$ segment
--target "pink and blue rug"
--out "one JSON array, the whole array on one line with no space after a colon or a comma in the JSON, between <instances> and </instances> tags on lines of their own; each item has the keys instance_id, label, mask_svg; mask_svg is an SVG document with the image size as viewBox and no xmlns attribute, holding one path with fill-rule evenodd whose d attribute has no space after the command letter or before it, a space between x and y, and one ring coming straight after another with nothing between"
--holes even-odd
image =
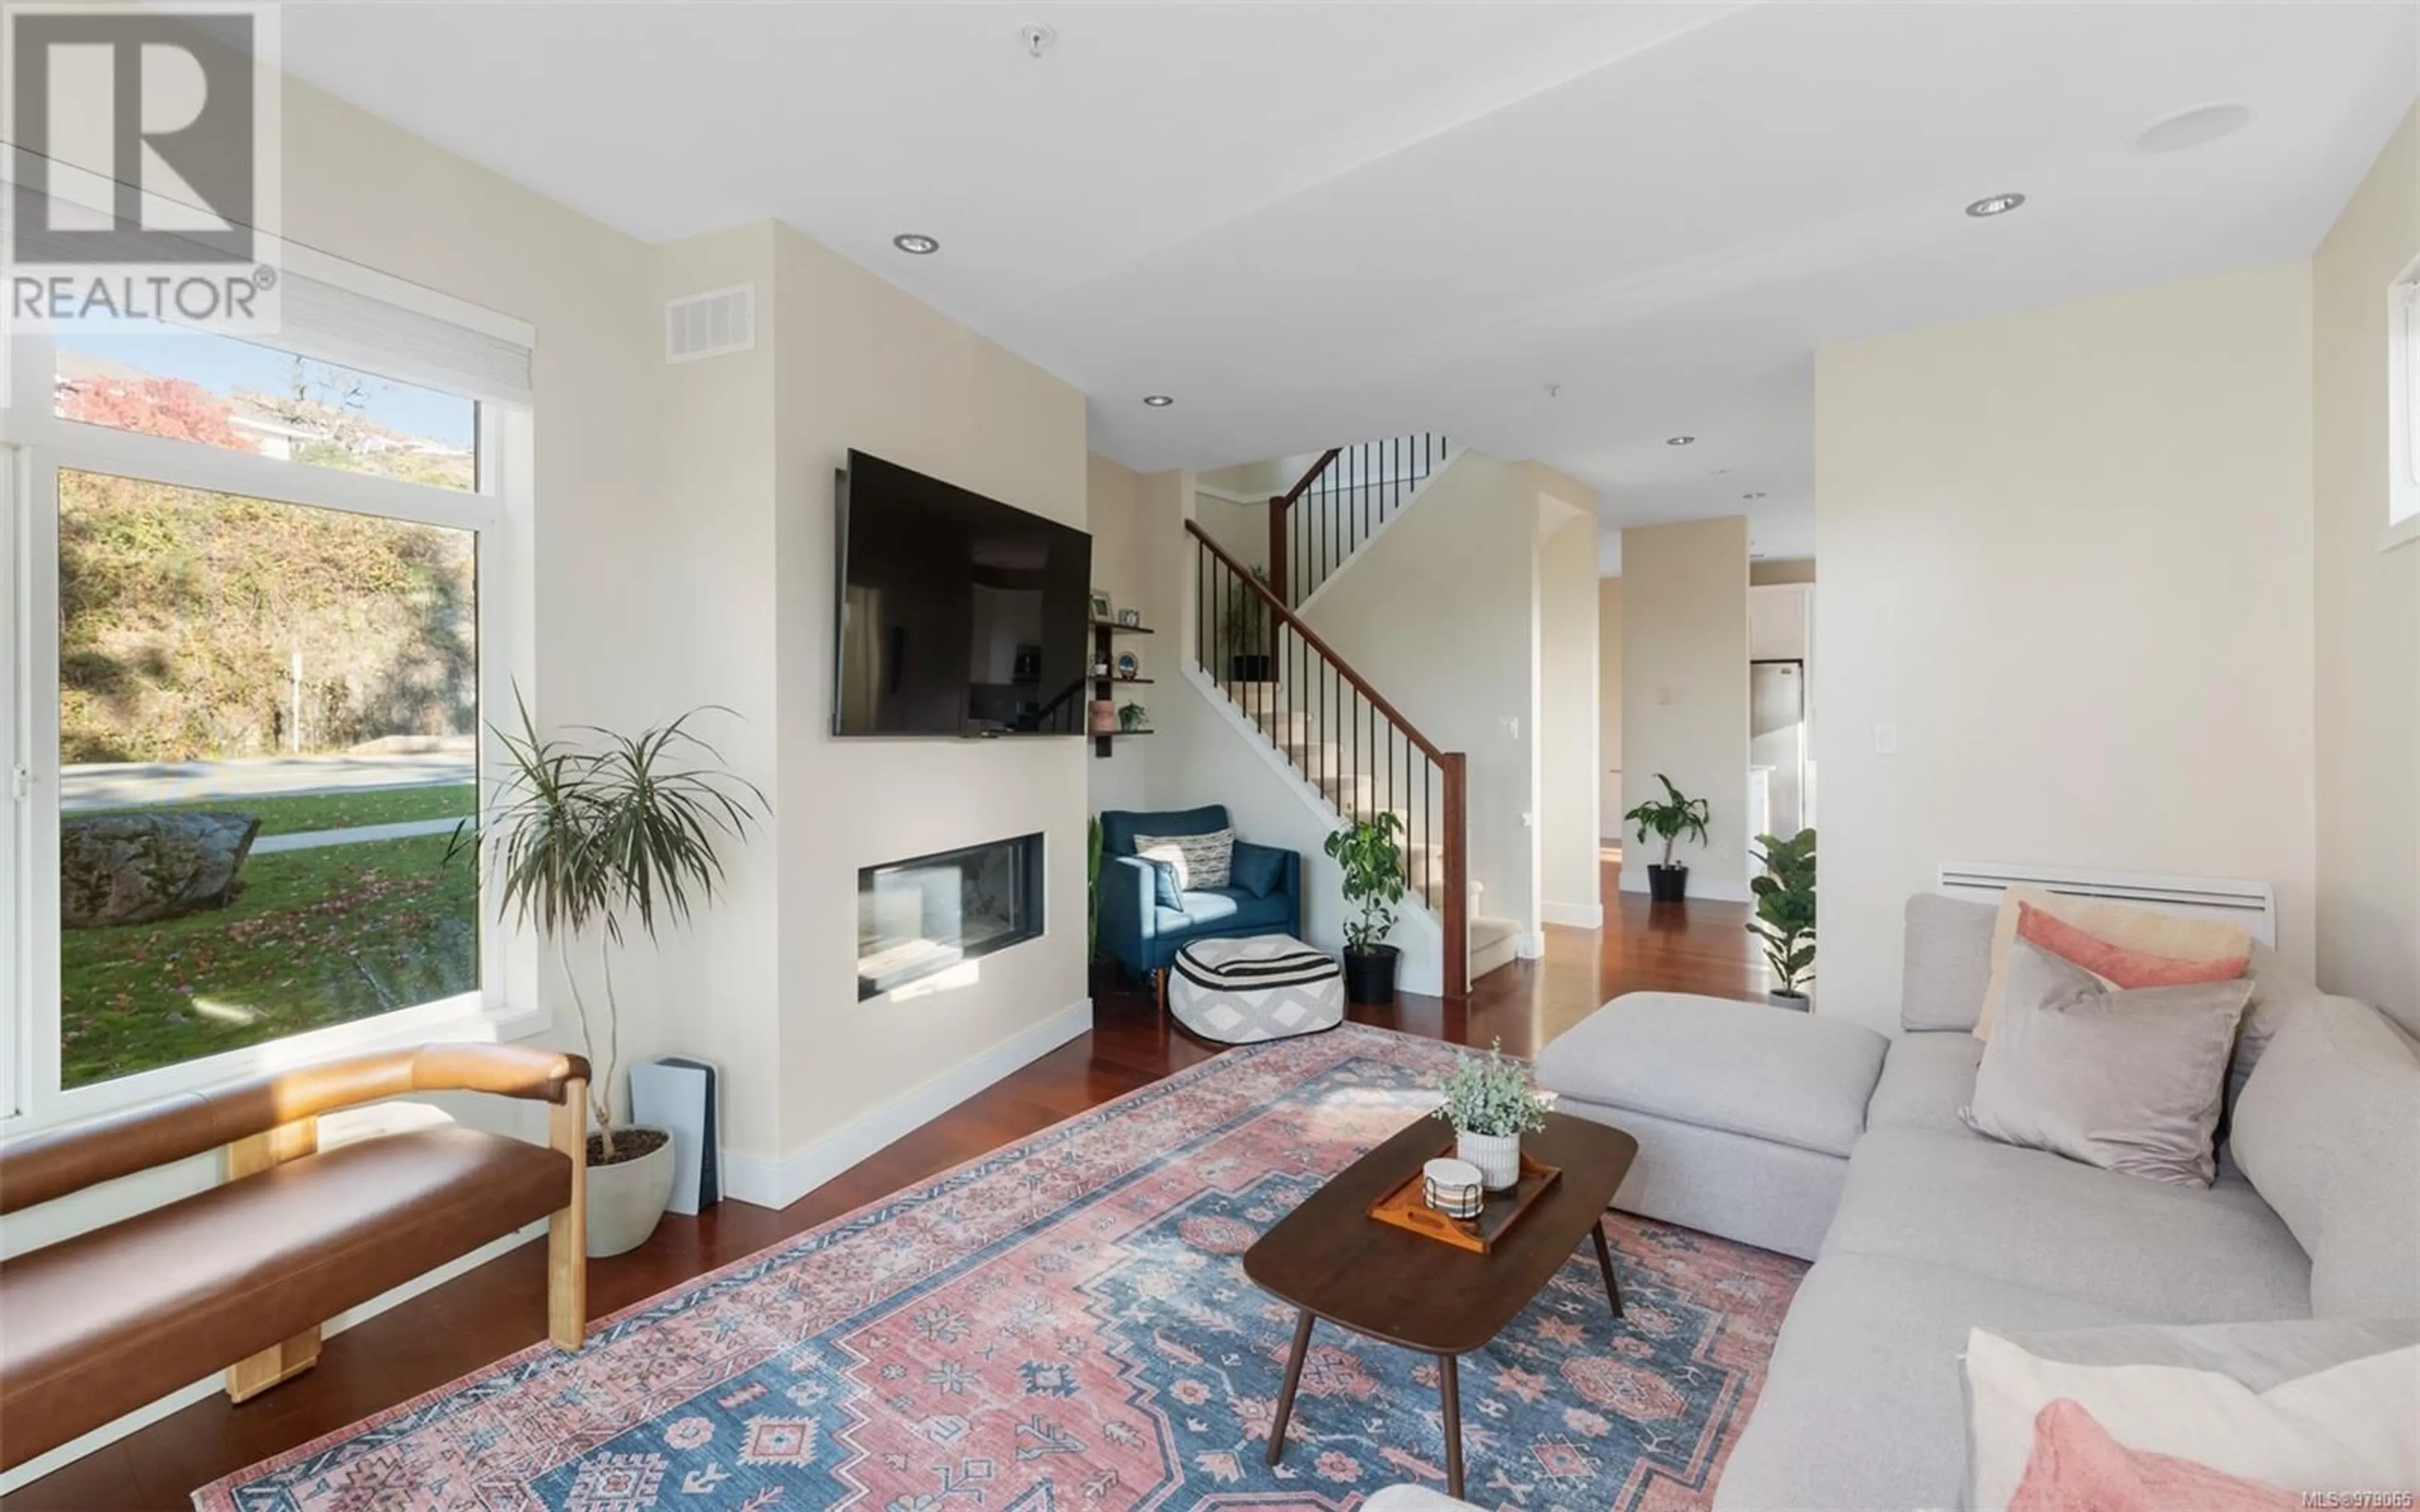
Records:
<instances>
[{"instance_id":1,"label":"pink and blue rug","mask_svg":"<svg viewBox=\"0 0 2420 1512\"><path fill-rule=\"evenodd\" d=\"M1422 1085L1452 1053L1439 1043L1349 1025L1308 1039L1238 1049L613 1317L573 1356L542 1345L386 1413L195 1492L201 1512L657 1512L660 1509L1013 1512L1216 1507L1348 1509L1389 1483L1444 1484L1435 1366L1423 1357L1323 1327L1307 1362L1282 1467L1263 1460L1295 1316L1243 1277L1242 1251L1319 1184L1435 1103ZM1804 1268L1796 1260L1618 1215L1607 1220L1629 1317L1608 1318L1593 1257L1585 1248L1503 1335L1461 1365L1470 1500L1544 1512L1700 1507L1759 1389L1775 1334Z\"/></svg>"}]
</instances>

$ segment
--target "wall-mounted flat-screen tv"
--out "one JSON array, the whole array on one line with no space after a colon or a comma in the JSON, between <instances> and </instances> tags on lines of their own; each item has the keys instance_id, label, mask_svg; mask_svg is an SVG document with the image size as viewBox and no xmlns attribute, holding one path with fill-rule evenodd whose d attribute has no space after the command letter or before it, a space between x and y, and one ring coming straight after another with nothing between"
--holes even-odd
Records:
<instances>
[{"instance_id":1,"label":"wall-mounted flat-screen tv","mask_svg":"<svg viewBox=\"0 0 2420 1512\"><path fill-rule=\"evenodd\" d=\"M1085 532L853 449L838 483L838 658L833 731L843 736L1083 734L1089 700L1091 538Z\"/></svg>"}]
</instances>

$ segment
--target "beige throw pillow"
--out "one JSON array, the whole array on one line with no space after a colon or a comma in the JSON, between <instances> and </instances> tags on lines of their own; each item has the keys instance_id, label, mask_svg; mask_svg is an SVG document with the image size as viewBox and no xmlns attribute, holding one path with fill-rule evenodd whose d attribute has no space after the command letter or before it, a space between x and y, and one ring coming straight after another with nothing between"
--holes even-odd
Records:
<instances>
[{"instance_id":1,"label":"beige throw pillow","mask_svg":"<svg viewBox=\"0 0 2420 1512\"><path fill-rule=\"evenodd\" d=\"M2208 1186L2215 1174L2213 1141L2230 1051L2253 983L2246 980L2113 992L2090 973L2019 939L2011 948L2000 1028L1985 1048L1971 1103L1961 1116L1976 1132L2003 1142L2056 1153L2095 1166L2180 1185Z\"/></svg>"},{"instance_id":2,"label":"beige throw pillow","mask_svg":"<svg viewBox=\"0 0 2420 1512\"><path fill-rule=\"evenodd\" d=\"M2004 894L1996 919L1992 949L1992 972L1973 1034L1979 1039L1990 1040L2006 993L2009 958L2016 941L2022 904L2029 904L2113 946L2154 955L2196 961L2248 957L2252 942L2247 929L2230 921L2181 916L2101 899L2059 895L2038 887L2011 887Z\"/></svg>"}]
</instances>

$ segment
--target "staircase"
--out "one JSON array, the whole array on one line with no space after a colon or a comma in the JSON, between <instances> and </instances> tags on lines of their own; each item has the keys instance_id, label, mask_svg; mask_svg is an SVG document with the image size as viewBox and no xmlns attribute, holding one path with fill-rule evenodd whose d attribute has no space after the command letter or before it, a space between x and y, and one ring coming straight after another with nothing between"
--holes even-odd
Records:
<instances>
[{"instance_id":1,"label":"staircase","mask_svg":"<svg viewBox=\"0 0 2420 1512\"><path fill-rule=\"evenodd\" d=\"M1444 435L1420 433L1326 450L1285 494L1271 497L1268 511L1270 587L1288 609L1300 609L1335 573L1407 502L1419 485L1449 460L1449 441Z\"/></svg>"},{"instance_id":2,"label":"staircase","mask_svg":"<svg viewBox=\"0 0 2420 1512\"><path fill-rule=\"evenodd\" d=\"M1436 914L1442 927L1444 991L1452 998L1466 995L1469 982L1513 959L1519 933L1514 921L1483 918L1477 904L1482 889L1467 876L1466 756L1438 748L1301 619L1295 610L1403 506L1420 483L1447 460L1443 437L1410 437L1328 451L1292 490L1270 501L1270 563L1264 577L1236 558L1194 522L1186 523L1195 552L1193 653L1198 671L1259 732L1340 822L1360 822L1391 812L1399 823L1406 897Z\"/></svg>"}]
</instances>

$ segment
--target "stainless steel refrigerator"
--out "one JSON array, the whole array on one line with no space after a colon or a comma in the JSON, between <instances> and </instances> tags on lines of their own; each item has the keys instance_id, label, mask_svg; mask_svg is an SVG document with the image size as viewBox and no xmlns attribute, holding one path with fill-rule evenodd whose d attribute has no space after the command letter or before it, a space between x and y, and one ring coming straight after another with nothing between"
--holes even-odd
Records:
<instances>
[{"instance_id":1,"label":"stainless steel refrigerator","mask_svg":"<svg viewBox=\"0 0 2420 1512\"><path fill-rule=\"evenodd\" d=\"M1771 833L1785 837L1795 835L1805 825L1807 740L1805 665L1799 660L1752 661L1750 668L1751 717L1749 764L1770 768L1769 807Z\"/></svg>"}]
</instances>

